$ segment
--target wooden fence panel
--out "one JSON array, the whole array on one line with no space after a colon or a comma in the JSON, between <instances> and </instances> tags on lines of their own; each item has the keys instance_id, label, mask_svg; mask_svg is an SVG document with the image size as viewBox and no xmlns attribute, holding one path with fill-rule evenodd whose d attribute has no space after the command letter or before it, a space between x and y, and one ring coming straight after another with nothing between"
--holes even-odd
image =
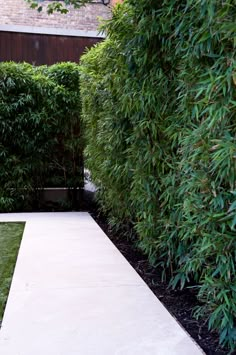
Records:
<instances>
[{"instance_id":1,"label":"wooden fence panel","mask_svg":"<svg viewBox=\"0 0 236 355\"><path fill-rule=\"evenodd\" d=\"M11 61L22 62L24 61L36 65L41 65L45 64L50 65L59 62L69 61L78 62L81 56L84 52L86 48L89 48L102 39L97 38L65 36L57 35L34 34L11 32L0 32L0 61Z\"/></svg>"}]
</instances>

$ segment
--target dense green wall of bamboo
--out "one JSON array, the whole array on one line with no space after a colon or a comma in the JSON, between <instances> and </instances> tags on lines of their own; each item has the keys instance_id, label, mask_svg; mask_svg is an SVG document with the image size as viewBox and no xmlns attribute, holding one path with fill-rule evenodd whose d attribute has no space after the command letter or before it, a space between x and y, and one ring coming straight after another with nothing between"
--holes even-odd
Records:
<instances>
[{"instance_id":1,"label":"dense green wall of bamboo","mask_svg":"<svg viewBox=\"0 0 236 355\"><path fill-rule=\"evenodd\" d=\"M5 212L39 209L40 189L44 187L67 187L73 190L83 185L83 133L80 116L81 111L79 81L79 72L78 65L74 63L59 63L49 67L35 67L26 63L6 62L8 63L0 63L0 212Z\"/></svg>"},{"instance_id":2,"label":"dense green wall of bamboo","mask_svg":"<svg viewBox=\"0 0 236 355\"><path fill-rule=\"evenodd\" d=\"M104 26L108 35L106 40L88 52L82 59L81 76L81 90L84 120L87 127L87 164L99 189L99 199L103 209L109 213L111 222L117 225L132 226L137 233L139 246L148 254L152 263L162 265L164 270L171 273L173 287L195 284L202 306L197 309L196 315L208 318L210 329L218 329L221 343L235 349L236 331L236 279L235 275L236 225L236 67L235 57L236 8L233 0L220 1L208 0L164 0L126 0L124 4L115 8L113 18Z\"/></svg>"}]
</instances>

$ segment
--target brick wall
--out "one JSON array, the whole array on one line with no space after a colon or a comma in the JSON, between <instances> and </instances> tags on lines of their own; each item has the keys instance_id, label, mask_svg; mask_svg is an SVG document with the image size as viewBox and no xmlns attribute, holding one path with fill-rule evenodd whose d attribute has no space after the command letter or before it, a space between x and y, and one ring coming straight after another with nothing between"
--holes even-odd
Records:
<instances>
[{"instance_id":1,"label":"brick wall","mask_svg":"<svg viewBox=\"0 0 236 355\"><path fill-rule=\"evenodd\" d=\"M120 3L124 1L122 0L110 0L110 3L113 7L116 3Z\"/></svg>"},{"instance_id":2,"label":"brick wall","mask_svg":"<svg viewBox=\"0 0 236 355\"><path fill-rule=\"evenodd\" d=\"M56 13L49 15L44 11L39 13L35 10L30 9L28 4L23 0L0 0L0 25L26 26L45 27L71 29L89 31L96 31L99 23L98 18L99 17L106 19L110 17L111 12L109 7L99 3L90 4L78 10L73 9L73 7L69 7L69 13L65 15ZM47 4L50 2L46 0L43 4ZM111 0L114 3L118 0Z\"/></svg>"}]
</instances>

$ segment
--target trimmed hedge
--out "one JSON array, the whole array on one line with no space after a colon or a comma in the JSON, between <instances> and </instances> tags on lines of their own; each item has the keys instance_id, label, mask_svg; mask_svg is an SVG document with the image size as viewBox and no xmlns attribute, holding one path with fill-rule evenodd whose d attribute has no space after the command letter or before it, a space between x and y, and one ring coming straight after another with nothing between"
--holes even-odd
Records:
<instances>
[{"instance_id":1,"label":"trimmed hedge","mask_svg":"<svg viewBox=\"0 0 236 355\"><path fill-rule=\"evenodd\" d=\"M74 188L83 185L83 163L82 159L83 143L80 119L79 74L78 65L71 63L62 63L47 67L34 67L26 63L20 64L11 62L0 64L0 211L10 211L34 208L38 204L39 188L53 186L60 186Z\"/></svg>"},{"instance_id":2,"label":"trimmed hedge","mask_svg":"<svg viewBox=\"0 0 236 355\"><path fill-rule=\"evenodd\" d=\"M47 186L65 186L75 190L79 187L83 187L84 182L83 169L83 151L84 147L83 136L83 131L81 119L80 84L80 75L78 65L73 63L59 63L46 68L45 74L59 87L64 89L59 91L59 95L54 98L56 102L57 111L55 112L57 121L56 124L57 142L54 148L54 155L55 159L50 163L54 173L54 179L52 179L52 172L49 172L46 182L45 182Z\"/></svg>"},{"instance_id":3,"label":"trimmed hedge","mask_svg":"<svg viewBox=\"0 0 236 355\"><path fill-rule=\"evenodd\" d=\"M196 316L207 317L210 329L218 329L221 344L236 349L236 278L235 274L236 254L236 79L235 25L236 11L233 0L218 2L211 0L196 1L190 0L181 1L169 0L162 2L151 0L128 0L114 9L113 19L104 26L109 38L83 55L81 70L81 94L87 141L86 154L88 167L99 190L99 200L104 210L109 213L112 224L124 226L133 226L138 236L138 244L148 255L152 264L163 266L164 273L171 273L172 287L195 285L201 305L195 312Z\"/></svg>"}]
</instances>

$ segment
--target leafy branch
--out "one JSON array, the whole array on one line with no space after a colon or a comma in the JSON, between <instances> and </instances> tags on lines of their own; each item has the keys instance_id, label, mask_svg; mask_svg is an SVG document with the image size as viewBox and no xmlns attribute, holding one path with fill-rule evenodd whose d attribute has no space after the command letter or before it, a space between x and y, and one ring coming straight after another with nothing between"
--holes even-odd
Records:
<instances>
[{"instance_id":1,"label":"leafy branch","mask_svg":"<svg viewBox=\"0 0 236 355\"><path fill-rule=\"evenodd\" d=\"M69 10L68 10L67 6L71 5L75 8L78 9L87 4L92 2L92 0L64 0L63 2L61 1L56 1L52 2L49 4L47 4L46 9L48 14L51 14L55 12L60 12L58 13L64 14L68 13ZM38 12L42 12L43 11L43 7L40 3L39 5L39 1L31 0L25 0L30 6L30 8L35 9L37 9Z\"/></svg>"}]
</instances>

